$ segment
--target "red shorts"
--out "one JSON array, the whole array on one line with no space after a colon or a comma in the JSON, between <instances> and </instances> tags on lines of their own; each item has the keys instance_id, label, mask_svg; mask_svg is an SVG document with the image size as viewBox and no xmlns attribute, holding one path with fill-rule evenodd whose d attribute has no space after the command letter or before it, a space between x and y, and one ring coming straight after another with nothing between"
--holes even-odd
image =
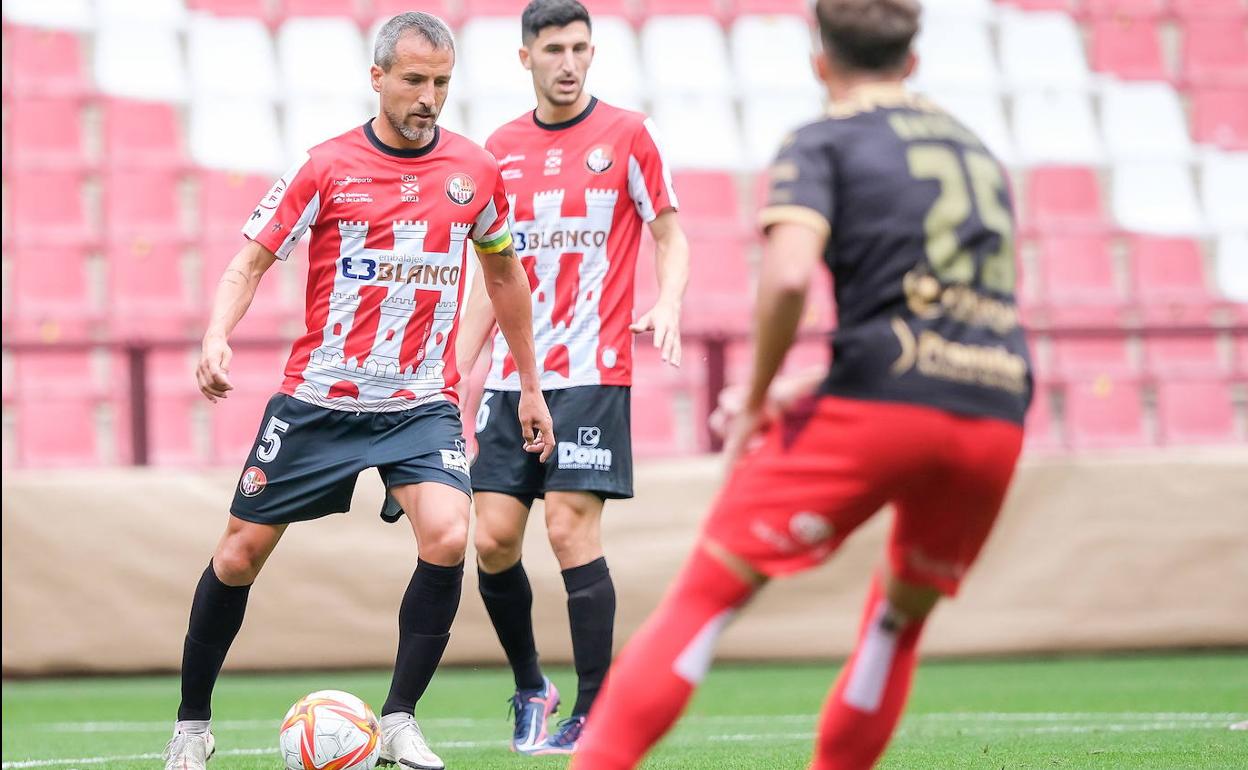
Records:
<instances>
[{"instance_id":1,"label":"red shorts","mask_svg":"<svg viewBox=\"0 0 1248 770\"><path fill-rule=\"evenodd\" d=\"M848 535L887 503L892 503L896 514L887 552L893 573L904 581L929 586L953 596L989 533L1003 501L1021 449L1022 429L1018 425L997 419L965 417L918 405L854 400L825 396L802 404L771 427L761 445L742 458L730 475L705 525L704 537L716 541L760 572L775 577L817 566L832 554Z\"/></svg>"}]
</instances>

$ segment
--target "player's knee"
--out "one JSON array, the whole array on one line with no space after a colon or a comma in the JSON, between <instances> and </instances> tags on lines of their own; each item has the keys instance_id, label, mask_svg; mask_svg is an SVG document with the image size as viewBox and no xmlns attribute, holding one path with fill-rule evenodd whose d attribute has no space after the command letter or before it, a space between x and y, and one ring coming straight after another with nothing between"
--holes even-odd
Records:
<instances>
[{"instance_id":1,"label":"player's knee","mask_svg":"<svg viewBox=\"0 0 1248 770\"><path fill-rule=\"evenodd\" d=\"M265 559L263 551L240 539L228 539L220 545L213 559L213 568L218 578L227 585L236 586L249 585L254 582L262 567Z\"/></svg>"},{"instance_id":2,"label":"player's knee","mask_svg":"<svg viewBox=\"0 0 1248 770\"><path fill-rule=\"evenodd\" d=\"M504 569L513 564L520 558L522 538L518 533L494 531L479 525L474 534L473 542L479 559L488 572L495 572Z\"/></svg>"},{"instance_id":3,"label":"player's knee","mask_svg":"<svg viewBox=\"0 0 1248 770\"><path fill-rule=\"evenodd\" d=\"M421 557L427 561L448 566L463 561L467 547L468 534L466 521L462 526L459 522L442 527L424 542L420 542Z\"/></svg>"},{"instance_id":4,"label":"player's knee","mask_svg":"<svg viewBox=\"0 0 1248 770\"><path fill-rule=\"evenodd\" d=\"M587 522L570 517L553 517L547 522L548 537L552 550L561 563L569 560L574 561L583 554L601 549L597 527L592 526Z\"/></svg>"}]
</instances>

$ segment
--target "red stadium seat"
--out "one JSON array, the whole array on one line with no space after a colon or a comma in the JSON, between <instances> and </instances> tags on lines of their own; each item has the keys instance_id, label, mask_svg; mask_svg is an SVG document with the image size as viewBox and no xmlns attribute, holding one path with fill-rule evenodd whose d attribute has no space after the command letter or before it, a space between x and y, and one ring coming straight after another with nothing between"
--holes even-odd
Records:
<instances>
[{"instance_id":1,"label":"red stadium seat","mask_svg":"<svg viewBox=\"0 0 1248 770\"><path fill-rule=\"evenodd\" d=\"M717 230L741 228L742 219L739 209L739 200L735 181L732 173L713 171L685 171L673 173L673 185L676 189L680 204L680 215L682 226L693 229L701 227Z\"/></svg>"},{"instance_id":2,"label":"red stadium seat","mask_svg":"<svg viewBox=\"0 0 1248 770\"><path fill-rule=\"evenodd\" d=\"M1027 229L1050 233L1077 231L1101 232L1109 226L1103 205L1100 187L1095 170L1084 167L1039 167L1031 170L1027 178L1026 210L1024 214L1024 224Z\"/></svg>"},{"instance_id":3,"label":"red stadium seat","mask_svg":"<svg viewBox=\"0 0 1248 770\"><path fill-rule=\"evenodd\" d=\"M1049 317L1055 323L1085 325L1114 325L1120 320L1127 297L1119 286L1107 237L1094 236L1054 236L1041 239L1036 259L1043 288L1043 296Z\"/></svg>"},{"instance_id":4,"label":"red stadium seat","mask_svg":"<svg viewBox=\"0 0 1248 770\"><path fill-rule=\"evenodd\" d=\"M35 97L13 100L4 106L8 125L8 140L14 148L21 148L11 153L11 163L24 170L67 170L80 171L89 166L84 149L79 100L73 99L54 99Z\"/></svg>"},{"instance_id":5,"label":"red stadium seat","mask_svg":"<svg viewBox=\"0 0 1248 770\"><path fill-rule=\"evenodd\" d=\"M527 5L528 0L462 0L461 5L465 20L483 16L507 16L514 17L517 22L517 42L519 37L519 19L522 12Z\"/></svg>"},{"instance_id":6,"label":"red stadium seat","mask_svg":"<svg viewBox=\"0 0 1248 770\"><path fill-rule=\"evenodd\" d=\"M1107 18L1094 21L1091 25L1091 40L1089 48L1090 63L1094 70L1113 74L1123 79L1166 80L1168 76L1164 62L1158 25L1155 20L1144 18Z\"/></svg>"},{"instance_id":7,"label":"red stadium seat","mask_svg":"<svg viewBox=\"0 0 1248 770\"><path fill-rule=\"evenodd\" d=\"M1217 378L1226 374L1226 368L1219 353L1217 338L1211 334L1196 336L1160 336L1146 339L1144 343L1144 356L1147 369L1151 377L1164 380L1197 376L1209 378Z\"/></svg>"},{"instance_id":8,"label":"red stadium seat","mask_svg":"<svg viewBox=\"0 0 1248 770\"><path fill-rule=\"evenodd\" d=\"M1138 383L1130 380L1116 380L1107 378L1069 383L1066 388L1065 411L1068 444L1075 449L1100 449L1138 447L1150 443L1145 429L1142 399Z\"/></svg>"},{"instance_id":9,"label":"red stadium seat","mask_svg":"<svg viewBox=\"0 0 1248 770\"><path fill-rule=\"evenodd\" d=\"M196 412L201 402L208 404L198 390L194 375L196 360L195 351L186 349L161 349L150 351L147 361L148 427L148 460L150 464L160 466L191 466L199 464L203 459L196 429Z\"/></svg>"},{"instance_id":10,"label":"red stadium seat","mask_svg":"<svg viewBox=\"0 0 1248 770\"><path fill-rule=\"evenodd\" d=\"M354 18L359 14L361 3L356 0L280 0L278 7L280 16L284 18L301 16L320 17L326 16Z\"/></svg>"},{"instance_id":11,"label":"red stadium seat","mask_svg":"<svg viewBox=\"0 0 1248 770\"><path fill-rule=\"evenodd\" d=\"M1193 138L1198 142L1217 145L1221 149L1243 151L1248 150L1248 88L1211 88L1194 90L1191 105Z\"/></svg>"},{"instance_id":12,"label":"red stadium seat","mask_svg":"<svg viewBox=\"0 0 1248 770\"><path fill-rule=\"evenodd\" d=\"M107 99L102 105L103 140L104 146L103 161L106 166L129 170L138 168L166 170L180 169L187 164L180 121L175 107L170 104L117 99Z\"/></svg>"},{"instance_id":13,"label":"red stadium seat","mask_svg":"<svg viewBox=\"0 0 1248 770\"><path fill-rule=\"evenodd\" d=\"M1082 0L999 0L1000 4L1007 5L1028 11L1059 11L1069 13L1073 13L1081 9Z\"/></svg>"},{"instance_id":14,"label":"red stadium seat","mask_svg":"<svg viewBox=\"0 0 1248 770\"><path fill-rule=\"evenodd\" d=\"M1243 333L1233 337L1234 358L1236 375L1240 380L1248 380L1248 333Z\"/></svg>"},{"instance_id":15,"label":"red stadium seat","mask_svg":"<svg viewBox=\"0 0 1248 770\"><path fill-rule=\"evenodd\" d=\"M717 0L641 0L640 4L642 17L647 18L659 15L693 15L710 16L722 19L725 15L726 7Z\"/></svg>"},{"instance_id":16,"label":"red stadium seat","mask_svg":"<svg viewBox=\"0 0 1248 770\"><path fill-rule=\"evenodd\" d=\"M125 170L119 169L104 177L104 192L105 236L108 241L130 245L149 244L181 244L186 240L181 221L180 190L178 177L173 172Z\"/></svg>"},{"instance_id":17,"label":"red stadium seat","mask_svg":"<svg viewBox=\"0 0 1248 770\"><path fill-rule=\"evenodd\" d=\"M80 98L88 95L92 90L90 74L84 66L81 42L77 33L5 24L5 69L9 71L9 87L17 97Z\"/></svg>"},{"instance_id":18,"label":"red stadium seat","mask_svg":"<svg viewBox=\"0 0 1248 770\"><path fill-rule=\"evenodd\" d=\"M123 337L179 337L194 333L199 325L199 303L189 293L183 269L181 246L135 241L111 244L106 251L108 273L110 328L115 335Z\"/></svg>"},{"instance_id":19,"label":"red stadium seat","mask_svg":"<svg viewBox=\"0 0 1248 770\"><path fill-rule=\"evenodd\" d=\"M1053 356L1054 374L1060 381L1088 381L1103 377L1118 378L1134 378L1139 371L1132 357L1125 337L1108 333L1101 336L1075 337L1056 340L1053 345Z\"/></svg>"},{"instance_id":20,"label":"red stadium seat","mask_svg":"<svg viewBox=\"0 0 1248 770\"><path fill-rule=\"evenodd\" d=\"M16 453L19 464L30 467L97 467L102 462L101 439L97 417L101 393L94 370L91 353L84 351L69 352L57 350L45 352L24 352L16 356Z\"/></svg>"},{"instance_id":21,"label":"red stadium seat","mask_svg":"<svg viewBox=\"0 0 1248 770\"><path fill-rule=\"evenodd\" d=\"M749 328L753 304L752 283L745 245L741 238L731 235L709 233L691 240L690 279L685 300L683 322L689 329L708 330L736 330Z\"/></svg>"},{"instance_id":22,"label":"red stadium seat","mask_svg":"<svg viewBox=\"0 0 1248 770\"><path fill-rule=\"evenodd\" d=\"M1170 0L1172 11L1179 19L1224 18L1241 19L1248 15L1248 11L1241 0Z\"/></svg>"},{"instance_id":23,"label":"red stadium seat","mask_svg":"<svg viewBox=\"0 0 1248 770\"><path fill-rule=\"evenodd\" d=\"M1204 19L1188 22L1185 26L1181 74L1185 81L1197 86L1248 86L1248 20L1220 19Z\"/></svg>"},{"instance_id":24,"label":"red stadium seat","mask_svg":"<svg viewBox=\"0 0 1248 770\"><path fill-rule=\"evenodd\" d=\"M1024 439L1024 448L1028 451L1048 452L1061 449L1061 440L1053 414L1052 403L1052 395L1047 387L1037 387L1031 404L1026 416Z\"/></svg>"},{"instance_id":25,"label":"red stadium seat","mask_svg":"<svg viewBox=\"0 0 1248 770\"><path fill-rule=\"evenodd\" d=\"M1131 239L1133 289L1145 320L1157 323L1207 324L1216 301L1206 283L1203 257L1198 243L1193 239L1136 236Z\"/></svg>"},{"instance_id":26,"label":"red stadium seat","mask_svg":"<svg viewBox=\"0 0 1248 770\"><path fill-rule=\"evenodd\" d=\"M265 0L186 0L189 9L208 12L218 16L239 17L249 17L270 20L269 3Z\"/></svg>"},{"instance_id":27,"label":"red stadium seat","mask_svg":"<svg viewBox=\"0 0 1248 770\"><path fill-rule=\"evenodd\" d=\"M633 390L631 398L634 453L642 457L659 457L689 454L701 445L702 428L700 422L703 411L703 369L696 365L697 347L687 340L684 355L685 364L678 369L662 361L659 353L646 337L639 340L634 352Z\"/></svg>"},{"instance_id":28,"label":"red stadium seat","mask_svg":"<svg viewBox=\"0 0 1248 770\"><path fill-rule=\"evenodd\" d=\"M242 468L260 427L260 420L268 400L281 388L286 349L274 347L256 348L239 346L235 344L229 375L235 390L230 391L227 398L208 405L212 428L213 444L212 457L217 463Z\"/></svg>"},{"instance_id":29,"label":"red stadium seat","mask_svg":"<svg viewBox=\"0 0 1248 770\"><path fill-rule=\"evenodd\" d=\"M1147 17L1157 17L1165 14L1167 0L1086 0L1086 14L1095 17L1106 17L1110 16L1142 18Z\"/></svg>"},{"instance_id":30,"label":"red stadium seat","mask_svg":"<svg viewBox=\"0 0 1248 770\"><path fill-rule=\"evenodd\" d=\"M733 15L794 15L806 17L811 17L810 3L805 0L736 0L731 4Z\"/></svg>"},{"instance_id":31,"label":"red stadium seat","mask_svg":"<svg viewBox=\"0 0 1248 770\"><path fill-rule=\"evenodd\" d=\"M1157 385L1157 412L1161 442L1170 445L1213 444L1237 443L1238 439L1230 384L1224 381L1194 380L1163 381Z\"/></svg>"},{"instance_id":32,"label":"red stadium seat","mask_svg":"<svg viewBox=\"0 0 1248 770\"><path fill-rule=\"evenodd\" d=\"M85 206L82 174L70 171L28 171L9 172L6 194L10 208L9 216L10 236L16 244L26 247L81 247L91 242L97 232L88 218Z\"/></svg>"},{"instance_id":33,"label":"red stadium seat","mask_svg":"<svg viewBox=\"0 0 1248 770\"><path fill-rule=\"evenodd\" d=\"M226 241L241 245L241 229L249 215L271 187L274 180L258 175L243 175L231 172L204 170L198 174L199 220L201 240L216 242Z\"/></svg>"},{"instance_id":34,"label":"red stadium seat","mask_svg":"<svg viewBox=\"0 0 1248 770\"><path fill-rule=\"evenodd\" d=\"M275 263L261 280L251 305L235 332L236 337L268 337L280 333L285 329L302 321L301 306L290 299L284 287L288 282L286 273L293 269L306 271L306 246L285 261ZM200 243L200 284L203 294L201 316L209 310L217 286L227 265L245 241L240 238L221 241L205 241ZM300 297L304 286L300 285Z\"/></svg>"},{"instance_id":35,"label":"red stadium seat","mask_svg":"<svg viewBox=\"0 0 1248 770\"><path fill-rule=\"evenodd\" d=\"M102 314L96 308L89 280L87 250L59 245L55 252L55 259L50 259L46 248L16 247L12 253L11 288L14 321L5 327L6 335L12 332L24 337L33 337L48 341L86 335L92 325L100 320Z\"/></svg>"},{"instance_id":36,"label":"red stadium seat","mask_svg":"<svg viewBox=\"0 0 1248 770\"><path fill-rule=\"evenodd\" d=\"M462 17L457 7L463 3L456 4L451 0L434 0L430 2L424 2L420 3L420 9L437 16L453 26L457 25ZM375 20L388 19L396 15L412 10L412 0L375 0L372 4L372 16Z\"/></svg>"}]
</instances>

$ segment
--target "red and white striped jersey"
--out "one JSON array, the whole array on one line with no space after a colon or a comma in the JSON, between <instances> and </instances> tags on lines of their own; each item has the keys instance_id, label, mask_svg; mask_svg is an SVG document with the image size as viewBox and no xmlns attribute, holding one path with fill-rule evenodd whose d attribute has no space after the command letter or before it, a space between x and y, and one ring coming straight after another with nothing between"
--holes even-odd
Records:
<instances>
[{"instance_id":1,"label":"red and white striped jersey","mask_svg":"<svg viewBox=\"0 0 1248 770\"><path fill-rule=\"evenodd\" d=\"M669 171L656 140L653 122L642 114L617 108L594 99L580 116L560 124L542 124L532 111L500 127L485 144L498 160L511 205L514 245L528 274L533 294L534 337L543 390L589 385L631 385L632 364L632 323L635 269L642 225L677 203ZM486 386L491 389L519 390L519 380L514 361L500 331L494 339L492 364Z\"/></svg>"},{"instance_id":2,"label":"red and white striped jersey","mask_svg":"<svg viewBox=\"0 0 1248 770\"><path fill-rule=\"evenodd\" d=\"M258 205L243 228L243 234L285 260L307 229L311 231L306 307L306 333L294 342L281 392L322 407L351 411L397 411L435 400L458 401L453 388L459 378L453 353L470 239L482 252L493 253L509 246L508 205L496 161L485 150L459 135L438 128L434 141L420 150L401 150L385 146L375 135L370 122L314 147L280 179Z\"/></svg>"}]
</instances>

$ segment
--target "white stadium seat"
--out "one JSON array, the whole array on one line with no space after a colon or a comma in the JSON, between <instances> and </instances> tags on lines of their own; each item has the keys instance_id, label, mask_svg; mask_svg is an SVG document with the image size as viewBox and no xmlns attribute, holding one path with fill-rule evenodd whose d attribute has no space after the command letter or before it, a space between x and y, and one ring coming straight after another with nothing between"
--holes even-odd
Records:
<instances>
[{"instance_id":1,"label":"white stadium seat","mask_svg":"<svg viewBox=\"0 0 1248 770\"><path fill-rule=\"evenodd\" d=\"M188 52L191 86L195 96L277 99L279 94L278 73L275 51L271 37L263 22L257 19L217 17L204 14L194 14L191 19L188 30Z\"/></svg>"},{"instance_id":2,"label":"white stadium seat","mask_svg":"<svg viewBox=\"0 0 1248 770\"><path fill-rule=\"evenodd\" d=\"M1105 155L1089 96L1083 91L1058 90L1054 91L1024 91L1014 95L1013 124L1020 162L1027 165L1050 164L1070 164L1091 165L1104 163Z\"/></svg>"},{"instance_id":3,"label":"white stadium seat","mask_svg":"<svg viewBox=\"0 0 1248 770\"><path fill-rule=\"evenodd\" d=\"M1211 153L1205 158L1201 168L1201 196L1207 218L1211 227L1218 231L1248 231L1248 153Z\"/></svg>"},{"instance_id":4,"label":"white stadium seat","mask_svg":"<svg viewBox=\"0 0 1248 770\"><path fill-rule=\"evenodd\" d=\"M536 103L531 93L527 95L513 94L486 100L482 99L474 100L466 104L466 135L475 142L482 145L493 132L506 123L533 109Z\"/></svg>"},{"instance_id":5,"label":"white stadium seat","mask_svg":"<svg viewBox=\"0 0 1248 770\"><path fill-rule=\"evenodd\" d=\"M934 18L946 18L980 20L989 20L994 15L994 3L990 0L925 0L922 4L924 23Z\"/></svg>"},{"instance_id":6,"label":"white stadium seat","mask_svg":"<svg viewBox=\"0 0 1248 770\"><path fill-rule=\"evenodd\" d=\"M197 164L213 169L270 174L281 173L288 165L288 154L281 142L275 110L271 103L261 100L205 99L194 100L190 109L189 145L192 158Z\"/></svg>"},{"instance_id":7,"label":"white stadium seat","mask_svg":"<svg viewBox=\"0 0 1248 770\"><path fill-rule=\"evenodd\" d=\"M644 103L644 92L637 41L631 25L624 18L605 16L593 18L594 60L588 76L588 91L614 105L628 109L641 109Z\"/></svg>"},{"instance_id":8,"label":"white stadium seat","mask_svg":"<svg viewBox=\"0 0 1248 770\"><path fill-rule=\"evenodd\" d=\"M675 169L713 169L740 170L744 164L744 146L731 102L726 98L709 95L677 97L669 96L656 100L653 116L660 131L665 155Z\"/></svg>"},{"instance_id":9,"label":"white stadium seat","mask_svg":"<svg viewBox=\"0 0 1248 770\"><path fill-rule=\"evenodd\" d=\"M146 27L180 27L188 20L184 0L95 0L97 23L104 25L114 22L136 23Z\"/></svg>"},{"instance_id":10,"label":"white stadium seat","mask_svg":"<svg viewBox=\"0 0 1248 770\"><path fill-rule=\"evenodd\" d=\"M1125 230L1162 235L1183 235L1196 234L1204 229L1190 171L1186 163L1158 161L1147 162L1137 161L1117 163L1113 166L1112 193L1112 208L1115 219Z\"/></svg>"},{"instance_id":11,"label":"white stadium seat","mask_svg":"<svg viewBox=\"0 0 1248 770\"><path fill-rule=\"evenodd\" d=\"M694 94L727 96L733 93L727 47L721 27L713 18L704 16L665 15L651 18L641 30L641 51L650 93L657 98Z\"/></svg>"},{"instance_id":12,"label":"white stadium seat","mask_svg":"<svg viewBox=\"0 0 1248 770\"><path fill-rule=\"evenodd\" d=\"M354 99L320 100L305 99L288 102L285 106L283 139L286 162L291 163L298 159L304 151L324 141L362 124L377 112L375 106L370 110L362 100Z\"/></svg>"},{"instance_id":13,"label":"white stadium seat","mask_svg":"<svg viewBox=\"0 0 1248 770\"><path fill-rule=\"evenodd\" d=\"M1003 74L1011 88L1087 88L1092 84L1078 27L1070 15L1058 12L1042 12L1030 13L1005 11L1001 14L998 40Z\"/></svg>"},{"instance_id":14,"label":"white stadium seat","mask_svg":"<svg viewBox=\"0 0 1248 770\"><path fill-rule=\"evenodd\" d=\"M486 17L467 21L458 36L457 45L462 49L457 56L456 69L452 87L462 87L460 95L474 103L479 99L526 96L531 102L534 98L531 75L521 64L518 53L521 46L519 23L513 18Z\"/></svg>"},{"instance_id":15,"label":"white stadium seat","mask_svg":"<svg viewBox=\"0 0 1248 770\"><path fill-rule=\"evenodd\" d=\"M329 17L287 19L276 34L277 51L283 94L288 100L309 97L364 97L370 92L369 71L370 57L365 57L363 40L359 28L350 19Z\"/></svg>"},{"instance_id":16,"label":"white stadium seat","mask_svg":"<svg viewBox=\"0 0 1248 770\"><path fill-rule=\"evenodd\" d=\"M114 22L97 30L94 53L94 70L100 90L111 96L157 101L184 101L188 95L188 80L181 46L176 31L171 28L150 27L118 22Z\"/></svg>"},{"instance_id":17,"label":"white stadium seat","mask_svg":"<svg viewBox=\"0 0 1248 770\"><path fill-rule=\"evenodd\" d=\"M955 117L978 136L989 150L1003 163L1012 164L1017 156L1008 127L1001 98L992 92L979 92L955 90L947 93L927 93L928 98Z\"/></svg>"},{"instance_id":18,"label":"white stadium seat","mask_svg":"<svg viewBox=\"0 0 1248 770\"><path fill-rule=\"evenodd\" d=\"M811 32L806 21L800 17L783 15L771 16L745 15L738 18L731 28L730 37L734 73L743 101L747 102L758 95L791 92L808 96L813 100L819 100L823 91L810 68Z\"/></svg>"},{"instance_id":19,"label":"white stadium seat","mask_svg":"<svg viewBox=\"0 0 1248 770\"><path fill-rule=\"evenodd\" d=\"M1216 274L1220 292L1229 299L1240 302L1248 302L1248 233L1241 232L1223 235L1217 242L1217 265Z\"/></svg>"},{"instance_id":20,"label":"white stadium seat","mask_svg":"<svg viewBox=\"0 0 1248 770\"><path fill-rule=\"evenodd\" d=\"M80 31L88 29L93 25L92 3L88 0L59 0L52 2L45 0L5 0L2 5L4 20L11 23L39 27L76 30Z\"/></svg>"},{"instance_id":21,"label":"white stadium seat","mask_svg":"<svg viewBox=\"0 0 1248 770\"><path fill-rule=\"evenodd\" d=\"M952 89L989 90L998 88L1000 83L999 68L994 57L988 28L983 24L958 20L936 20L923 24L915 45L919 65L912 82L918 90L947 92Z\"/></svg>"},{"instance_id":22,"label":"white stadium seat","mask_svg":"<svg viewBox=\"0 0 1248 770\"><path fill-rule=\"evenodd\" d=\"M745 161L750 169L760 169L769 165L775 158L782 140L797 128L820 118L822 113L820 102L798 95L763 95L745 100L743 114L744 139L746 146Z\"/></svg>"},{"instance_id":23,"label":"white stadium seat","mask_svg":"<svg viewBox=\"0 0 1248 770\"><path fill-rule=\"evenodd\" d=\"M1101 103L1101 117L1106 149L1114 160L1189 160L1192 150L1185 115L1177 94L1169 84L1148 82L1132 83L1109 82L1103 87Z\"/></svg>"}]
</instances>

